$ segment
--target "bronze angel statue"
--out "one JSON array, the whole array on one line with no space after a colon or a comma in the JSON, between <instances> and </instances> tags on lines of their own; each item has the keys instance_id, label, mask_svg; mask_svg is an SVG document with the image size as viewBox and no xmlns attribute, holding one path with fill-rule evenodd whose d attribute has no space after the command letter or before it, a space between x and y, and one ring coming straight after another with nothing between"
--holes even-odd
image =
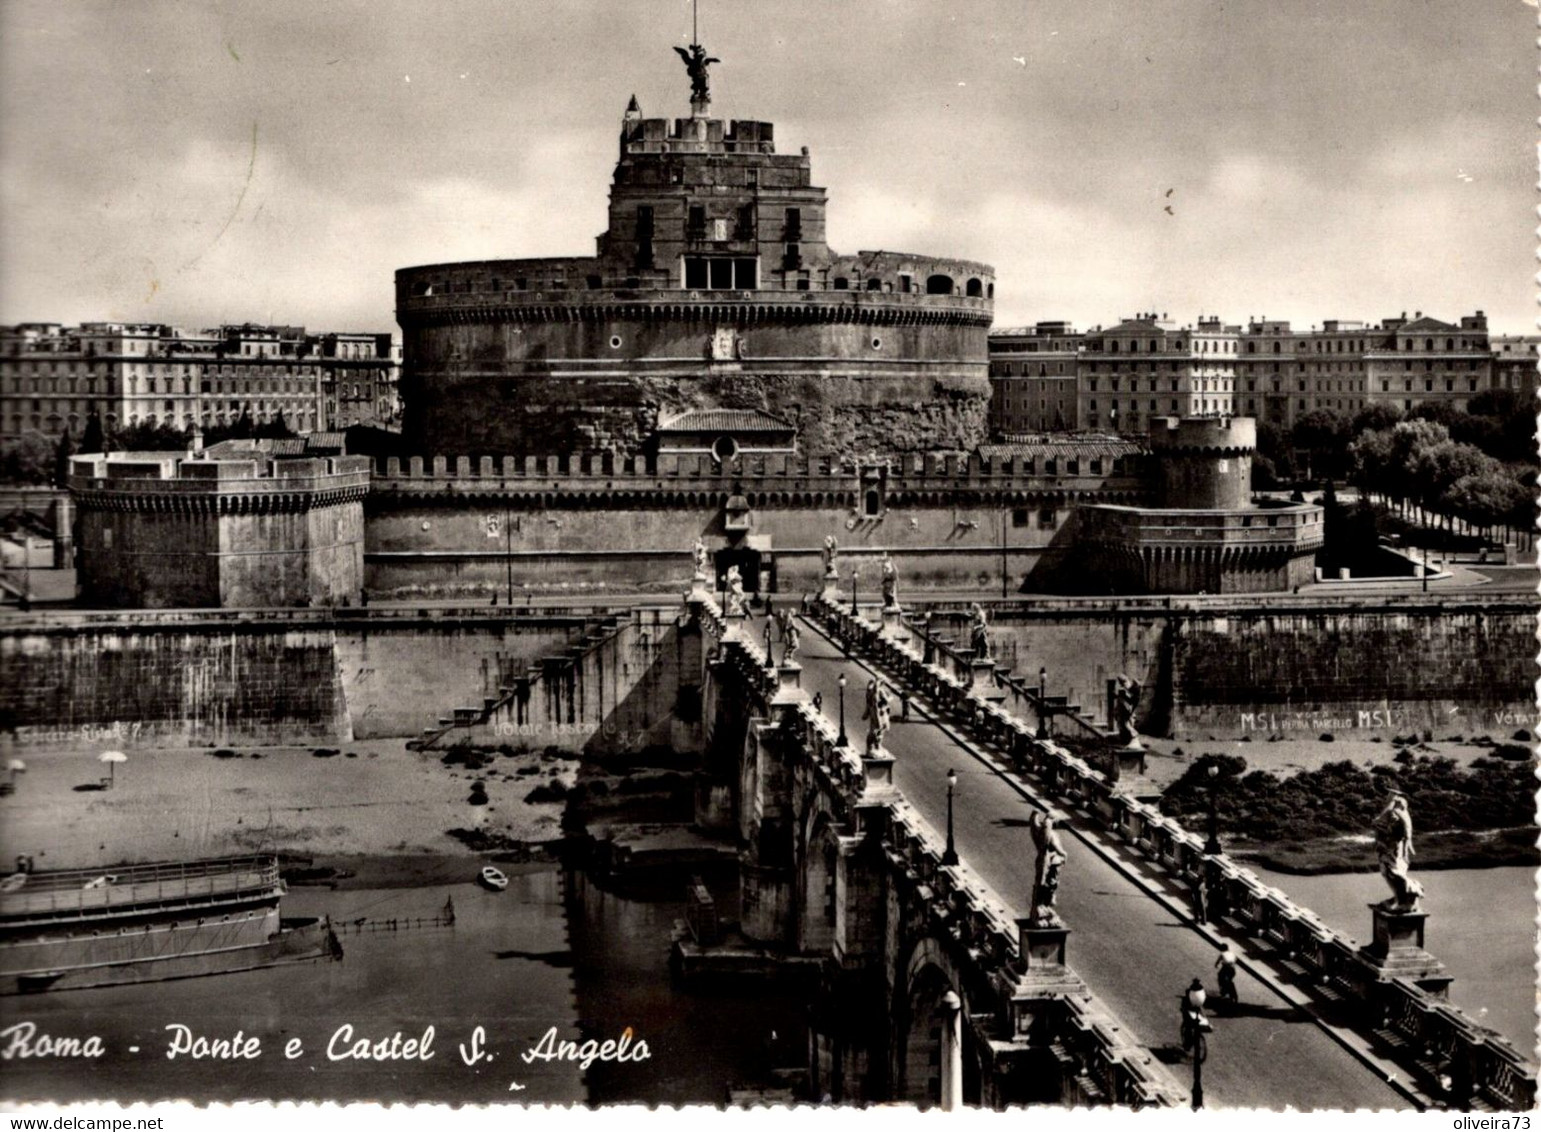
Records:
<instances>
[{"instance_id":1,"label":"bronze angel statue","mask_svg":"<svg viewBox=\"0 0 1541 1132\"><path fill-rule=\"evenodd\" d=\"M721 62L718 58L707 56L704 48L698 44L692 44L689 49L677 46L673 48L683 59L692 84L692 102L709 102L708 73L709 64Z\"/></svg>"}]
</instances>

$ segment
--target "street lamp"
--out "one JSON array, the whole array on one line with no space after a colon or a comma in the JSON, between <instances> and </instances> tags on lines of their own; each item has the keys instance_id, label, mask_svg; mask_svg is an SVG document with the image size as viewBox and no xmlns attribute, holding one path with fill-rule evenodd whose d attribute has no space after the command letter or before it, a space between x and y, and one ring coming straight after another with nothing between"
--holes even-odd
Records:
<instances>
[{"instance_id":1,"label":"street lamp","mask_svg":"<svg viewBox=\"0 0 1541 1132\"><path fill-rule=\"evenodd\" d=\"M1050 737L1052 730L1051 723L1052 715L1046 703L1047 690L1047 676L1046 667L1040 667L1038 685L1038 709L1039 721L1038 738L1045 739Z\"/></svg>"},{"instance_id":2,"label":"street lamp","mask_svg":"<svg viewBox=\"0 0 1541 1132\"><path fill-rule=\"evenodd\" d=\"M1217 804L1217 781L1219 772L1217 764L1211 763L1207 770L1209 781L1209 800L1208 833L1204 848L1205 855L1215 855L1221 853L1222 848L1218 835Z\"/></svg>"},{"instance_id":3,"label":"street lamp","mask_svg":"<svg viewBox=\"0 0 1541 1132\"><path fill-rule=\"evenodd\" d=\"M839 698L839 734L837 740L837 746L844 749L848 744L845 720L845 691L848 680L843 672L838 678Z\"/></svg>"},{"instance_id":4,"label":"street lamp","mask_svg":"<svg viewBox=\"0 0 1541 1132\"><path fill-rule=\"evenodd\" d=\"M857 567L853 566L852 571L852 607L851 612L853 617L859 616L858 595L858 571Z\"/></svg>"},{"instance_id":5,"label":"street lamp","mask_svg":"<svg viewBox=\"0 0 1541 1132\"><path fill-rule=\"evenodd\" d=\"M947 835L946 848L940 862L944 866L955 866L960 862L955 848L954 829L954 791L958 780L957 771L950 769L946 776L948 785L947 798Z\"/></svg>"},{"instance_id":6,"label":"street lamp","mask_svg":"<svg viewBox=\"0 0 1541 1132\"><path fill-rule=\"evenodd\" d=\"M1189 1012L1192 1026L1193 1066L1192 1107L1196 1110L1203 1107L1204 1101L1202 1074L1202 1065L1207 1056L1207 1043L1204 1033L1203 1021L1204 1016L1203 1009L1207 995L1199 981L1195 980L1193 986L1186 992L1185 999Z\"/></svg>"}]
</instances>

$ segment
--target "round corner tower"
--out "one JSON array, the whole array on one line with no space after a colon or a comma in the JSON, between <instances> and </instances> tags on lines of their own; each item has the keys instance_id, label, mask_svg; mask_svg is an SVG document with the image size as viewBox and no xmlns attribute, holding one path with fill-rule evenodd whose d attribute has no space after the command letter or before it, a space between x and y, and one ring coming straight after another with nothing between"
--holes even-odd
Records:
<instances>
[{"instance_id":1,"label":"round corner tower","mask_svg":"<svg viewBox=\"0 0 1541 1132\"><path fill-rule=\"evenodd\" d=\"M1158 507L1175 509L1238 510L1251 506L1251 465L1256 446L1256 423L1252 417L1230 417L1166 418L1153 420L1150 429L1150 440L1158 475Z\"/></svg>"},{"instance_id":2,"label":"round corner tower","mask_svg":"<svg viewBox=\"0 0 1541 1132\"><path fill-rule=\"evenodd\" d=\"M682 54L693 83L690 118L645 118L633 97L623 116L606 228L594 257L481 261L405 268L396 273L397 316L405 337L402 377L406 441L423 455L536 454L602 449L631 454L645 444L661 415L702 408L760 409L795 426L801 452L812 456L972 447L984 439L989 395L987 341L994 296L993 270L977 262L885 251L838 255L825 242L826 190L811 183L809 153L777 154L771 122L710 118L704 50Z\"/></svg>"}]
</instances>

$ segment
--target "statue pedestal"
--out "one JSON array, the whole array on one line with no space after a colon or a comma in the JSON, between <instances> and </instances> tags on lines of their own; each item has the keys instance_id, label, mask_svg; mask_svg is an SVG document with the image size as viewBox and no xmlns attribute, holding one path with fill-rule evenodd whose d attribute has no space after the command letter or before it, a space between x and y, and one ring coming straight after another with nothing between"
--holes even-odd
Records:
<instances>
[{"instance_id":1,"label":"statue pedestal","mask_svg":"<svg viewBox=\"0 0 1541 1132\"><path fill-rule=\"evenodd\" d=\"M831 573L826 573L821 581L820 596L824 601L834 604L839 601L837 576Z\"/></svg>"},{"instance_id":2,"label":"statue pedestal","mask_svg":"<svg viewBox=\"0 0 1541 1132\"><path fill-rule=\"evenodd\" d=\"M976 658L970 661L970 690L987 699L1004 701L1006 694L996 683L996 666L993 660Z\"/></svg>"},{"instance_id":3,"label":"statue pedestal","mask_svg":"<svg viewBox=\"0 0 1541 1132\"><path fill-rule=\"evenodd\" d=\"M1111 782L1118 787L1118 792L1141 801L1158 800L1162 791L1146 777L1146 748L1136 739L1129 744L1112 750L1109 762L1109 775Z\"/></svg>"},{"instance_id":4,"label":"statue pedestal","mask_svg":"<svg viewBox=\"0 0 1541 1132\"><path fill-rule=\"evenodd\" d=\"M778 698L789 693L800 690L800 675L803 667L795 662L783 663L776 668L778 683Z\"/></svg>"},{"instance_id":5,"label":"statue pedestal","mask_svg":"<svg viewBox=\"0 0 1541 1132\"><path fill-rule=\"evenodd\" d=\"M1017 919L1021 953L1025 970L1012 993L1011 1006L1012 1029L1017 1036L1031 1040L1035 1037L1046 1041L1054 1036L1049 1030L1054 1024L1054 1001L1065 996L1086 993L1086 985L1065 964L1068 929L1062 922L1043 922L1029 919Z\"/></svg>"},{"instance_id":6,"label":"statue pedestal","mask_svg":"<svg viewBox=\"0 0 1541 1132\"><path fill-rule=\"evenodd\" d=\"M1373 938L1371 942L1359 952L1380 979L1407 978L1429 993L1443 998L1453 977L1444 974L1445 966L1424 948L1425 924L1428 913L1421 910L1396 910L1386 908L1379 904L1371 904Z\"/></svg>"},{"instance_id":7,"label":"statue pedestal","mask_svg":"<svg viewBox=\"0 0 1541 1132\"><path fill-rule=\"evenodd\" d=\"M882 607L882 626L881 635L893 639L903 638L906 634L902 619L902 610L897 606L886 606Z\"/></svg>"}]
</instances>

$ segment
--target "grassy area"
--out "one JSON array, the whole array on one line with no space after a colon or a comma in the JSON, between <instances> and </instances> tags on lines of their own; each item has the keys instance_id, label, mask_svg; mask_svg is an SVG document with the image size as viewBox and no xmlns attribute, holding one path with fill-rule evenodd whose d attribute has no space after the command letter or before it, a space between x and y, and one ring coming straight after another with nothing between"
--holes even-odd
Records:
<instances>
[{"instance_id":1,"label":"grassy area","mask_svg":"<svg viewBox=\"0 0 1541 1132\"><path fill-rule=\"evenodd\" d=\"M1448 757L1420 753L1405 745L1390 764L1365 767L1343 760L1288 776L1248 768L1244 758L1211 753L1201 756L1162 794L1160 809L1197 833L1206 830L1212 791L1222 837L1234 853L1283 871L1301 874L1374 870L1377 866L1371 827L1393 787L1406 793L1415 826L1415 869L1537 864L1534 763L1524 748L1505 748L1494 751L1506 757L1480 757L1464 767Z\"/></svg>"},{"instance_id":2,"label":"grassy area","mask_svg":"<svg viewBox=\"0 0 1541 1132\"><path fill-rule=\"evenodd\" d=\"M1516 866L1541 867L1541 852L1536 849L1538 830L1533 825L1509 829L1476 831L1440 831L1416 837L1417 854L1412 864L1415 870ZM1287 840L1266 846L1241 842L1226 845L1230 855L1238 860L1251 861L1283 873L1299 875L1377 871L1378 865L1373 842L1326 837L1303 840Z\"/></svg>"}]
</instances>

